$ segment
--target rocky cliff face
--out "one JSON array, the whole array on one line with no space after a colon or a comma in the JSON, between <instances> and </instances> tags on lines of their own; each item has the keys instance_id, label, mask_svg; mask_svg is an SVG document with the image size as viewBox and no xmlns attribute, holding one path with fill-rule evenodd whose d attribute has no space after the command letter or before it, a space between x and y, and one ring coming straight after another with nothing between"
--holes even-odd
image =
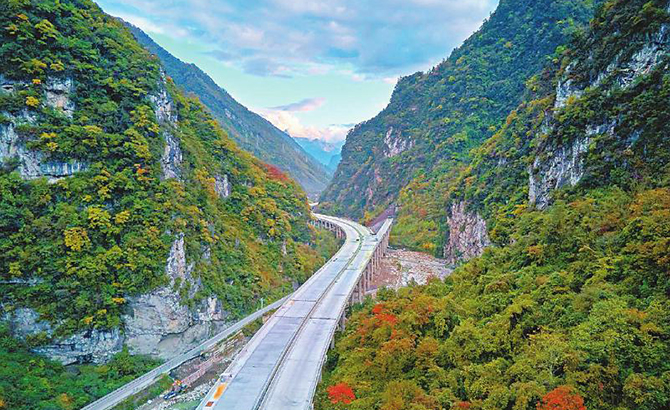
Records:
<instances>
[{"instance_id":1,"label":"rocky cliff face","mask_svg":"<svg viewBox=\"0 0 670 410\"><path fill-rule=\"evenodd\" d=\"M184 234L177 234L167 258L165 271L170 284L138 297L128 298L127 312L123 317L124 329L104 330L91 330L60 339L54 336L53 328L48 322L41 320L37 311L27 308L18 308L5 316L14 334L25 339L39 334L51 338L52 342L33 349L37 352L65 364L90 362L102 364L127 345L132 353L147 354L166 359L184 351L226 327L227 314L217 298L207 298L191 310L182 303L181 291L188 288L187 295L190 299L202 286L199 280L192 277L193 263L187 263ZM20 174L26 178L47 177L52 182L86 169L86 165L76 161L66 162L57 162L46 160L41 152L30 150L15 129L23 124L33 124L38 120L26 111L19 115L2 114L9 120L0 125L0 160L17 159ZM166 78L163 74L159 92L149 98L155 110L165 144L164 154L161 159L163 178L182 178L182 153L179 140L175 137L178 118L173 101L165 85ZM44 100L46 105L63 112L64 116L72 117L75 108L70 97L75 85L71 79L48 81L44 88ZM232 191L227 175L215 175L215 190L222 199L228 197ZM1 92L12 92L22 85L0 78Z\"/></svg>"},{"instance_id":2,"label":"rocky cliff face","mask_svg":"<svg viewBox=\"0 0 670 410\"><path fill-rule=\"evenodd\" d=\"M66 162L50 160L42 152L29 149L26 140L16 131L23 125L34 125L38 118L25 110L16 115L6 112L0 112L6 121L0 123L0 163L13 160L17 161L18 170L25 179L34 179L42 177L46 177L51 183L63 178L88 169L88 164L73 160ZM60 112L67 117L72 117L75 107L71 96L74 91L74 81L70 78L51 78L43 85L43 104ZM12 81L0 76L0 93L14 93L26 84Z\"/></svg>"},{"instance_id":3,"label":"rocky cliff face","mask_svg":"<svg viewBox=\"0 0 670 410\"><path fill-rule=\"evenodd\" d=\"M542 134L548 134L554 129L555 115L572 103L583 97L588 90L602 89L605 93L613 89L625 90L633 86L638 79L654 70L663 60L670 50L670 26L664 24L656 34L647 37L639 49L627 57L622 53L617 54L606 69L585 83L576 82L573 77L578 66L576 60L567 67L556 89L553 113L548 113L542 130ZM617 134L618 118L602 118L596 123L586 124L582 130L581 135L566 143L550 143L540 146L534 161L529 168L529 204L543 210L550 204L552 191L567 186L575 186L581 181L587 171L586 159L589 152L589 145L593 138L604 134L615 140L620 138ZM629 148L636 140L636 132L624 141Z\"/></svg>"},{"instance_id":4,"label":"rocky cliff face","mask_svg":"<svg viewBox=\"0 0 670 410\"><path fill-rule=\"evenodd\" d=\"M394 128L390 127L387 132L384 139L385 149L385 155L388 159L399 155L409 149L413 147L413 142L410 140L403 137L399 131L394 134Z\"/></svg>"},{"instance_id":5,"label":"rocky cliff face","mask_svg":"<svg viewBox=\"0 0 670 410\"><path fill-rule=\"evenodd\" d=\"M226 327L225 320L227 316L217 298L210 298L200 303L195 309L190 309L181 303L180 289L186 289L190 298L201 288L200 281L192 277L193 264L186 261L184 235L179 235L173 243L167 260L166 273L171 283L148 294L132 299L129 304L129 312L124 318L126 343L133 353L149 354L163 358L168 358L183 351Z\"/></svg>"},{"instance_id":6,"label":"rocky cliff face","mask_svg":"<svg viewBox=\"0 0 670 410\"><path fill-rule=\"evenodd\" d=\"M174 131L177 126L178 118L172 98L169 94L166 87L166 78L165 73L161 73L161 82L158 93L148 97L155 108L156 118L161 127L161 131L165 144L163 154L161 158L162 175L163 179L173 179L181 180L182 176L181 168L183 156L179 140L174 134Z\"/></svg>"},{"instance_id":7,"label":"rocky cliff face","mask_svg":"<svg viewBox=\"0 0 670 410\"><path fill-rule=\"evenodd\" d=\"M485 220L477 212L469 212L467 209L467 203L463 201L459 201L452 204L447 220L449 231L447 243L444 248L444 257L449 264L456 264L481 255L486 247L490 245L486 224Z\"/></svg>"},{"instance_id":8,"label":"rocky cliff face","mask_svg":"<svg viewBox=\"0 0 670 410\"><path fill-rule=\"evenodd\" d=\"M201 286L200 281L191 276L193 264L187 262L184 235L178 235L171 247L165 270L170 282L165 286L155 290L151 293L128 299L127 313L123 317L124 329L102 330L94 330L78 333L63 339L55 338L51 343L33 349L38 353L65 364L84 363L88 362L104 363L117 353L126 345L132 353L147 354L164 359L170 358L189 349L228 326L226 313L217 299L212 297L206 299L191 309L182 304L180 289L188 287L188 296L192 297ZM6 315L5 319L16 336L24 338L41 334L50 337L54 336L53 328L49 323L40 319L39 315L35 310L27 308L19 308Z\"/></svg>"},{"instance_id":9,"label":"rocky cliff face","mask_svg":"<svg viewBox=\"0 0 670 410\"><path fill-rule=\"evenodd\" d=\"M529 204L540 209L546 208L550 203L550 195L552 191L567 185L574 186L580 181L584 174L583 156L588 152L589 137L575 139L571 144L569 144L553 147L542 156L537 156L529 169Z\"/></svg>"}]
</instances>

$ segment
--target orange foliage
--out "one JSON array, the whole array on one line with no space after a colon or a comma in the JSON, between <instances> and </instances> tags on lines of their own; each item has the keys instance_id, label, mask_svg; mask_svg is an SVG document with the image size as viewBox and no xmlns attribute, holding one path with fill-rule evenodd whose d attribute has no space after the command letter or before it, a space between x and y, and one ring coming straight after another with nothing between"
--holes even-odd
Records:
<instances>
[{"instance_id":1,"label":"orange foliage","mask_svg":"<svg viewBox=\"0 0 670 410\"><path fill-rule=\"evenodd\" d=\"M541 402L537 404L537 410L586 410L583 398L578 394L572 392L572 388L568 386L560 386L548 393L542 398Z\"/></svg>"},{"instance_id":2,"label":"orange foliage","mask_svg":"<svg viewBox=\"0 0 670 410\"><path fill-rule=\"evenodd\" d=\"M471 403L467 401L456 402L455 407L458 409L466 409L464 410L470 409L471 405Z\"/></svg>"},{"instance_id":3,"label":"orange foliage","mask_svg":"<svg viewBox=\"0 0 670 410\"><path fill-rule=\"evenodd\" d=\"M341 403L348 404L352 402L356 398L354 393L351 387L347 383L344 382L331 386L327 388L329 399L333 404Z\"/></svg>"},{"instance_id":4,"label":"orange foliage","mask_svg":"<svg viewBox=\"0 0 670 410\"><path fill-rule=\"evenodd\" d=\"M268 174L271 179L282 182L289 182L289 177L282 171L277 167L273 165L269 164L264 164Z\"/></svg>"},{"instance_id":5,"label":"orange foliage","mask_svg":"<svg viewBox=\"0 0 670 410\"><path fill-rule=\"evenodd\" d=\"M381 313L376 315L377 319L383 322L387 322L391 325L395 325L396 324L398 320L396 316L391 314Z\"/></svg>"},{"instance_id":6,"label":"orange foliage","mask_svg":"<svg viewBox=\"0 0 670 410\"><path fill-rule=\"evenodd\" d=\"M372 312L372 313L376 315L382 312L384 308L384 305L382 304L377 304L373 307Z\"/></svg>"}]
</instances>

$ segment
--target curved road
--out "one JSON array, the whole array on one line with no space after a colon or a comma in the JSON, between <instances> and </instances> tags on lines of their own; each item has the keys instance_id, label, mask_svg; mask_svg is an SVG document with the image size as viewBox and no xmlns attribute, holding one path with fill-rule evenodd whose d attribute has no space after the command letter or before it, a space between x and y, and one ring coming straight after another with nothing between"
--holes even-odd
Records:
<instances>
[{"instance_id":1,"label":"curved road","mask_svg":"<svg viewBox=\"0 0 670 410\"><path fill-rule=\"evenodd\" d=\"M331 340L348 304L367 269L379 244L384 242L392 221L388 219L376 236L367 228L348 220L316 214L318 219L336 225L346 233L345 243L336 255L291 296L256 334L214 386L197 409L200 410L312 409L312 399Z\"/></svg>"}]
</instances>

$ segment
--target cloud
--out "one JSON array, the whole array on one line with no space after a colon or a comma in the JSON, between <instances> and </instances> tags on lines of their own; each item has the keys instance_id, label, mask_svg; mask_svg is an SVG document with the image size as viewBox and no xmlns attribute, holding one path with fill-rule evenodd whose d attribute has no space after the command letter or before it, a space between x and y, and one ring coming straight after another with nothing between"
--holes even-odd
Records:
<instances>
[{"instance_id":1,"label":"cloud","mask_svg":"<svg viewBox=\"0 0 670 410\"><path fill-rule=\"evenodd\" d=\"M304 125L296 113L311 111L320 107L325 101L324 99L317 98L313 99L308 99L283 106L258 110L260 114L278 128L286 132L293 137L306 138L312 140L319 140L331 143L337 143L345 140L347 132L353 126L350 124L333 124L327 127L317 127Z\"/></svg>"},{"instance_id":2,"label":"cloud","mask_svg":"<svg viewBox=\"0 0 670 410\"><path fill-rule=\"evenodd\" d=\"M149 20L143 17L122 13L115 13L116 17L118 17L127 22L139 28L145 32L150 33L164 34L164 30L160 27Z\"/></svg>"},{"instance_id":3,"label":"cloud","mask_svg":"<svg viewBox=\"0 0 670 410\"><path fill-rule=\"evenodd\" d=\"M104 7L114 10L124 10L135 16L145 16L142 20L126 18L146 31L161 32L166 35L185 37L211 46L218 57L228 63L236 65L248 73L261 76L293 76L311 74L316 67L323 71L346 65L359 79L380 78L393 78L426 68L442 59L480 25L497 4L498 0L264 0L247 1L227 0L184 0L178 1L148 0L101 0Z\"/></svg>"},{"instance_id":4,"label":"cloud","mask_svg":"<svg viewBox=\"0 0 670 410\"><path fill-rule=\"evenodd\" d=\"M282 106L271 108L271 110L278 111L301 112L307 112L315 110L319 108L327 101L323 98L311 98L309 99L304 99L298 102L293 103Z\"/></svg>"}]
</instances>

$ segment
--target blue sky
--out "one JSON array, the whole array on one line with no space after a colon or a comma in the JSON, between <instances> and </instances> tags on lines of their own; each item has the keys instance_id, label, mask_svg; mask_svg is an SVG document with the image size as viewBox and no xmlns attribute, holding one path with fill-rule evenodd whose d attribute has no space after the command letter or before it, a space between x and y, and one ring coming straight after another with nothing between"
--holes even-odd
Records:
<instances>
[{"instance_id":1,"label":"blue sky","mask_svg":"<svg viewBox=\"0 0 670 410\"><path fill-rule=\"evenodd\" d=\"M98 0L99 5L110 14L121 17L141 28L163 47L180 59L198 65L242 104L266 117L280 128L295 136L334 141L342 140L351 126L374 116L387 104L398 77L427 69L439 62L481 25L497 5L498 0Z\"/></svg>"}]
</instances>

